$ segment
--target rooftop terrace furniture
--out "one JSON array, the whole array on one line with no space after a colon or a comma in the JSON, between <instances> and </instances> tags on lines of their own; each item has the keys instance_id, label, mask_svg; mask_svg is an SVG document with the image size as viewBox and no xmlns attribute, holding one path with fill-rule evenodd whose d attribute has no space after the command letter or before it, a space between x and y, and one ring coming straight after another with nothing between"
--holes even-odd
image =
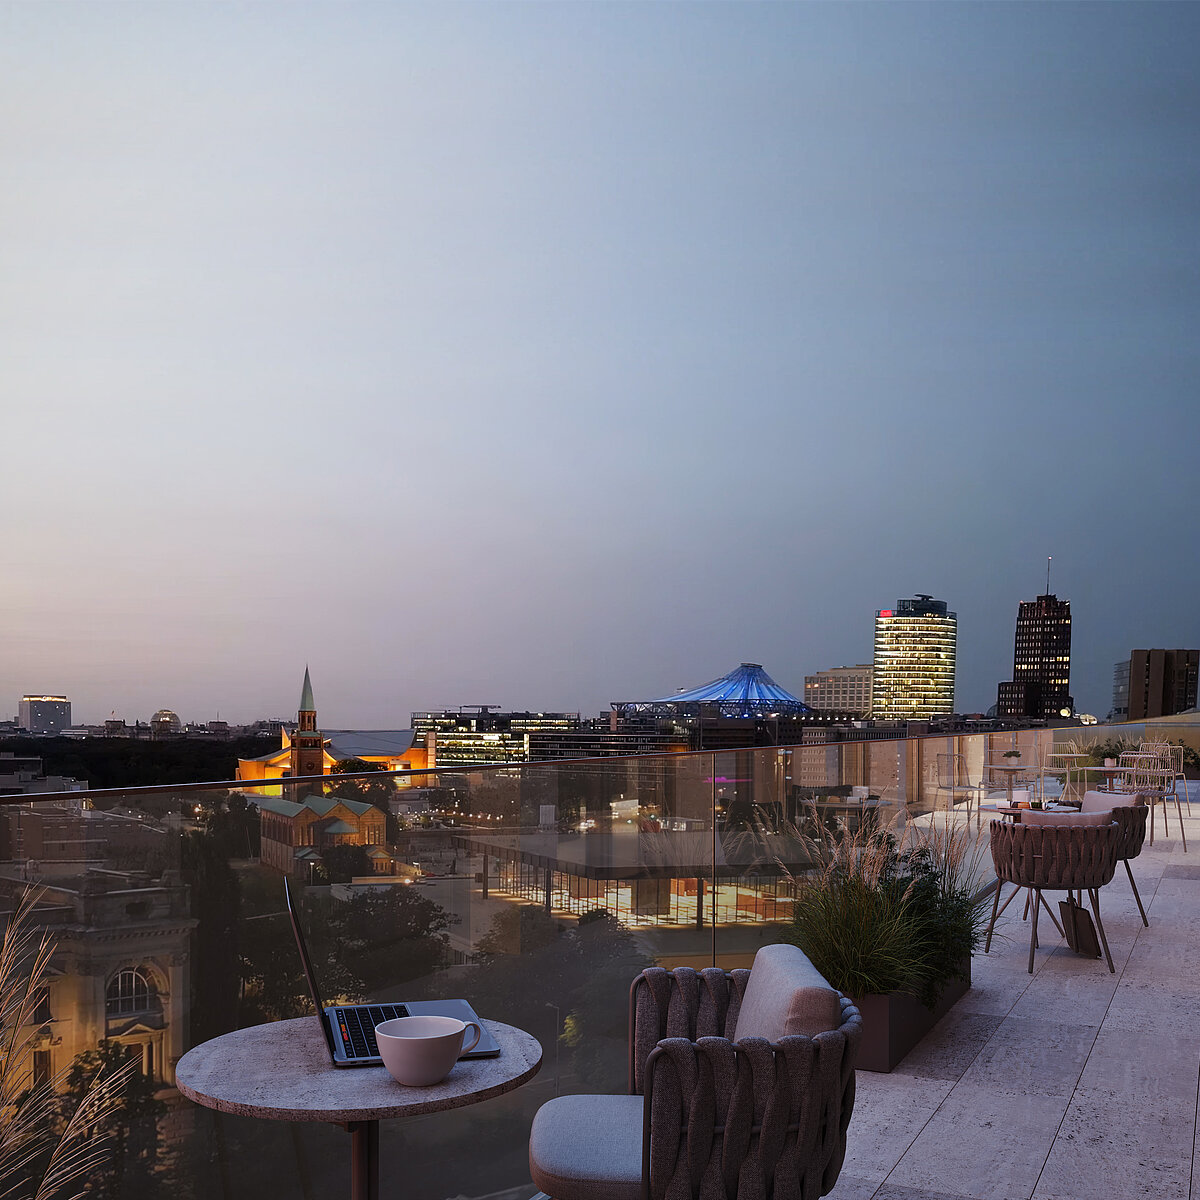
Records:
<instances>
[{"instance_id":1,"label":"rooftop terrace furniture","mask_svg":"<svg viewBox=\"0 0 1200 1200\"><path fill-rule=\"evenodd\" d=\"M1186 854L1186 837L1184 831L1181 804L1176 790L1173 760L1169 745L1159 744L1155 750L1141 750L1135 754L1121 754L1120 764L1130 766L1124 787L1125 791L1135 793L1144 798L1150 808L1150 845L1154 843L1154 813L1158 804L1163 804L1164 820L1164 835L1167 831L1168 811L1167 805L1169 797L1174 799L1180 826L1182 847Z\"/></svg>"},{"instance_id":2,"label":"rooftop terrace furniture","mask_svg":"<svg viewBox=\"0 0 1200 1200\"><path fill-rule=\"evenodd\" d=\"M1098 889L1112 880L1115 871L1120 837L1119 826L1109 813L1051 814L1031 811L1022 815L1022 823L990 822L990 845L998 881L984 951L989 952L1002 886L1007 882L1032 891L1032 914L1028 969L1032 975L1039 909L1045 908L1061 937L1066 935L1042 895L1043 891L1087 891L1110 972L1115 971L1099 911Z\"/></svg>"},{"instance_id":3,"label":"rooftop terrace furniture","mask_svg":"<svg viewBox=\"0 0 1200 1200\"><path fill-rule=\"evenodd\" d=\"M551 1099L535 1115L529 1141L530 1172L536 1186L556 1200L671 1200L719 1195L733 1200L810 1200L830 1192L840 1173L854 1098L854 1062L863 1027L857 1007L830 987L796 946L777 944L760 948L751 970L646 969L633 983L630 1001L630 1083L628 1096L580 1095Z\"/></svg>"},{"instance_id":4,"label":"rooftop terrace furniture","mask_svg":"<svg viewBox=\"0 0 1200 1200\"><path fill-rule=\"evenodd\" d=\"M948 793L951 812L961 796L966 798L967 816L969 821L972 800L975 804L977 830L981 824L981 815L979 809L979 801L984 790L982 782L973 783L969 780L964 754L937 754L938 780L938 792Z\"/></svg>"},{"instance_id":5,"label":"rooftop terrace furniture","mask_svg":"<svg viewBox=\"0 0 1200 1200\"><path fill-rule=\"evenodd\" d=\"M1120 830L1117 857L1124 865L1144 926L1149 924L1130 866L1130 861L1140 854L1146 835L1148 808L1140 796L1134 794L1091 791L1084 794L1081 809L1082 814L1111 811L1112 818L1116 821Z\"/></svg>"}]
</instances>

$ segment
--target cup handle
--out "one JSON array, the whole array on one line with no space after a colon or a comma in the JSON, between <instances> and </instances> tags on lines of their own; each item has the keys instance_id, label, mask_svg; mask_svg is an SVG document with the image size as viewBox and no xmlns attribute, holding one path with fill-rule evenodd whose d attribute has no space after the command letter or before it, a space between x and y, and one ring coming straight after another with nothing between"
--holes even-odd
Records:
<instances>
[{"instance_id":1,"label":"cup handle","mask_svg":"<svg viewBox=\"0 0 1200 1200\"><path fill-rule=\"evenodd\" d=\"M482 1035L482 1030L480 1025L474 1021L464 1022L464 1043L460 1051L460 1057L474 1049L478 1043ZM466 1033L469 1028L474 1028L475 1032L475 1037L471 1040L469 1044L465 1044Z\"/></svg>"}]
</instances>

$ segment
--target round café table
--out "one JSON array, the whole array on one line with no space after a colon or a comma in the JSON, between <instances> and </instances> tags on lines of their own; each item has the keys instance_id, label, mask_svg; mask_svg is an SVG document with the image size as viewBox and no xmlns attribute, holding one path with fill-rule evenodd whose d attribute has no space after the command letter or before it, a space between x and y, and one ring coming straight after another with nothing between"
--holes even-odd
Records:
<instances>
[{"instance_id":1,"label":"round caf\u00e9 table","mask_svg":"<svg viewBox=\"0 0 1200 1200\"><path fill-rule=\"evenodd\" d=\"M238 1029L192 1048L176 1065L176 1086L185 1097L203 1106L228 1114L284 1121L329 1121L351 1132L351 1200L379 1200L379 1121L467 1106L514 1090L538 1072L543 1051L536 1038L519 1029L490 1020L482 1021L500 1045L499 1057L458 1061L444 1081L430 1087L408 1087L395 1082L383 1066L334 1068L315 1016Z\"/></svg>"}]
</instances>

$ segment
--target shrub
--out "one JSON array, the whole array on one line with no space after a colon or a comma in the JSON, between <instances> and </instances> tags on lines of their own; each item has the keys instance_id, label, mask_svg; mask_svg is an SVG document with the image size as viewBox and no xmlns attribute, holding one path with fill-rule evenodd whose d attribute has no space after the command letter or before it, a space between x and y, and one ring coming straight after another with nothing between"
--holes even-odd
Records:
<instances>
[{"instance_id":1,"label":"shrub","mask_svg":"<svg viewBox=\"0 0 1200 1200\"><path fill-rule=\"evenodd\" d=\"M862 831L855 835L826 833L811 841L813 855L824 865L812 877L800 882L788 939L800 947L831 984L846 995L898 992L911 994L932 1009L949 981L964 977L970 957L981 940L985 926L987 897L979 891L980 850L967 828L952 826L910 831L903 846L892 829Z\"/></svg>"}]
</instances>

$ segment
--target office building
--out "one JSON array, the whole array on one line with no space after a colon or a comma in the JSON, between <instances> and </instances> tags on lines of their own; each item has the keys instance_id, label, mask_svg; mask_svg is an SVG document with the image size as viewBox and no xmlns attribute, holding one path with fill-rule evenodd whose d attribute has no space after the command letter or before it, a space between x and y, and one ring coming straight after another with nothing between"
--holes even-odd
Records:
<instances>
[{"instance_id":1,"label":"office building","mask_svg":"<svg viewBox=\"0 0 1200 1200\"><path fill-rule=\"evenodd\" d=\"M1001 718L1049 719L1074 714L1074 703L1070 693L1071 619L1070 603L1050 593L1019 604L1015 637L1013 679L999 684L996 715Z\"/></svg>"},{"instance_id":2,"label":"office building","mask_svg":"<svg viewBox=\"0 0 1200 1200\"><path fill-rule=\"evenodd\" d=\"M948 611L946 603L925 594L918 594L912 599L899 600L895 608L876 611L871 713L878 720L911 720L951 714L954 710L957 627L957 614Z\"/></svg>"},{"instance_id":3,"label":"office building","mask_svg":"<svg viewBox=\"0 0 1200 1200\"><path fill-rule=\"evenodd\" d=\"M1130 664L1129 660L1121 660L1114 665L1113 680L1113 693L1112 706L1107 718L1109 722L1123 722L1128 720L1129 706Z\"/></svg>"},{"instance_id":4,"label":"office building","mask_svg":"<svg viewBox=\"0 0 1200 1200\"><path fill-rule=\"evenodd\" d=\"M1113 720L1139 721L1173 714L1195 708L1197 703L1197 679L1200 672L1200 649L1134 649L1127 663L1116 663L1114 674Z\"/></svg>"},{"instance_id":5,"label":"office building","mask_svg":"<svg viewBox=\"0 0 1200 1200\"><path fill-rule=\"evenodd\" d=\"M804 701L811 708L818 711L834 711L841 713L866 714L871 709L873 667L867 663L855 666L834 668L805 677Z\"/></svg>"},{"instance_id":6,"label":"office building","mask_svg":"<svg viewBox=\"0 0 1200 1200\"><path fill-rule=\"evenodd\" d=\"M20 699L18 721L20 728L32 734L56 734L72 724L71 713L71 704L67 696L55 695L25 695Z\"/></svg>"},{"instance_id":7,"label":"office building","mask_svg":"<svg viewBox=\"0 0 1200 1200\"><path fill-rule=\"evenodd\" d=\"M530 761L534 756L530 741L538 735L568 736L577 732L582 725L579 713L509 712L499 711L492 705L476 705L438 711L414 712L410 718L416 744L423 743L429 768Z\"/></svg>"}]
</instances>

